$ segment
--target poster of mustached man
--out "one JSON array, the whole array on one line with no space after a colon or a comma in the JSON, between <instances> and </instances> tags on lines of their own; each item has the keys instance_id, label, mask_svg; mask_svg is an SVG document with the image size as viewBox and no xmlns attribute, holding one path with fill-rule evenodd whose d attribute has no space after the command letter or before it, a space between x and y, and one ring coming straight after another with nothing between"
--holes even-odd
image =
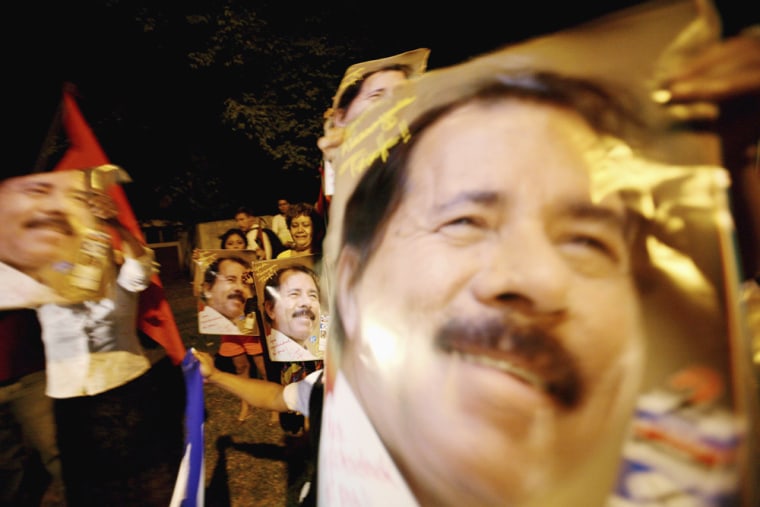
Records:
<instances>
[{"instance_id":1,"label":"poster of mustached man","mask_svg":"<svg viewBox=\"0 0 760 507\"><path fill-rule=\"evenodd\" d=\"M253 336L259 334L255 309L256 305L252 269L252 264L256 254L252 251L240 250L199 250L195 256L194 292L198 297L198 329L201 334L224 335L242 335Z\"/></svg>"},{"instance_id":2,"label":"poster of mustached man","mask_svg":"<svg viewBox=\"0 0 760 507\"><path fill-rule=\"evenodd\" d=\"M84 170L66 170L35 173L0 180L1 209L5 223L0 239L0 278L7 289L0 294L1 309L32 307L47 303L74 303L101 298L115 281L114 255L118 253L113 247L108 224L93 213L96 197L104 194L109 185L117 181L121 170L113 165Z\"/></svg>"},{"instance_id":3,"label":"poster of mustached man","mask_svg":"<svg viewBox=\"0 0 760 507\"><path fill-rule=\"evenodd\" d=\"M277 375L269 378L277 378L284 384L296 381L316 370L321 369L326 347L326 339L328 320L328 311L320 281L318 256L304 256L300 257L275 260L259 261L254 263L254 276L259 307L266 332L266 348L265 355L269 364L268 369Z\"/></svg>"}]
</instances>

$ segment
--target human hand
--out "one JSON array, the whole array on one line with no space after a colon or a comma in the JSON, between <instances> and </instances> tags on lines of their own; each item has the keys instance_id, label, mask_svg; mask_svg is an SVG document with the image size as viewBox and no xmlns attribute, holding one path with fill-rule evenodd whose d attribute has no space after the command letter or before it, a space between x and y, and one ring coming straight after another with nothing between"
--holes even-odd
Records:
<instances>
[{"instance_id":1,"label":"human hand","mask_svg":"<svg viewBox=\"0 0 760 507\"><path fill-rule=\"evenodd\" d=\"M214 361L213 357L209 354L205 352L198 351L193 347L191 351L194 357L199 361L200 367L200 372L205 382L209 381L212 376L217 372L217 370L214 365Z\"/></svg>"},{"instance_id":2,"label":"human hand","mask_svg":"<svg viewBox=\"0 0 760 507\"><path fill-rule=\"evenodd\" d=\"M333 126L325 129L325 134L317 140L317 144L323 154L323 158L327 160L332 160L338 147L341 145L344 139L345 129L341 127L337 127Z\"/></svg>"},{"instance_id":3,"label":"human hand","mask_svg":"<svg viewBox=\"0 0 760 507\"><path fill-rule=\"evenodd\" d=\"M694 58L687 60L668 77L659 91L655 93L655 100L664 104L676 106L680 104L702 102L721 102L745 95L760 94L760 30L748 31L711 46ZM718 109L714 109L716 115Z\"/></svg>"}]
</instances>

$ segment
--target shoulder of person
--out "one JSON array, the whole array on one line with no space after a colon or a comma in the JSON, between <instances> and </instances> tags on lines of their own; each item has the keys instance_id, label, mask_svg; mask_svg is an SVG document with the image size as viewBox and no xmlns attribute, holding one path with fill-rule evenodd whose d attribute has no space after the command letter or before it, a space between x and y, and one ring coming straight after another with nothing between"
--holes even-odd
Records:
<instances>
[{"instance_id":1,"label":"shoulder of person","mask_svg":"<svg viewBox=\"0 0 760 507\"><path fill-rule=\"evenodd\" d=\"M273 230L268 228L264 228L263 233L268 237L270 244L272 248L272 257L275 258L281 253L286 250L285 246L282 242L279 237Z\"/></svg>"}]
</instances>

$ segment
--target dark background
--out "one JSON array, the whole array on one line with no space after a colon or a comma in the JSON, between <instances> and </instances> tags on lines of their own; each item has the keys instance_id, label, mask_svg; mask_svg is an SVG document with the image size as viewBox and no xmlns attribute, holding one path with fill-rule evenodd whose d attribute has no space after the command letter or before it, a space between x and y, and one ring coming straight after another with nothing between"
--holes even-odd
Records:
<instances>
[{"instance_id":1,"label":"dark background","mask_svg":"<svg viewBox=\"0 0 760 507\"><path fill-rule=\"evenodd\" d=\"M33 152L41 129L47 129L50 121L50 103L59 100L62 80L76 84L79 104L110 160L128 170L134 182L124 186L139 219L158 218L191 222L229 218L238 205L247 204L258 214L275 213L277 199L283 195L293 201L316 201L319 190L319 154L315 142L321 131L319 115L327 108L344 69L352 64L421 47L432 48L428 69L450 65L509 43L582 23L618 9L640 3L635 1L585 2L440 2L425 4L410 2L278 2L234 0L202 2L104 0L77 2L27 2L5 8L6 85L11 83L7 110L13 110L3 134L5 147ZM316 27L327 43L345 48L335 57L314 53L314 75L330 70L303 92L317 114L303 120L303 134L314 162L286 168L243 130L223 120L224 100L266 84L272 72L288 72L288 44ZM220 13L225 9L259 13L274 37L248 42L278 45L270 49L284 66L280 68L253 61L233 68L220 63L203 69L191 68L189 53L215 44L210 35L187 21L190 14ZM308 74L309 58L293 64Z\"/></svg>"}]
</instances>

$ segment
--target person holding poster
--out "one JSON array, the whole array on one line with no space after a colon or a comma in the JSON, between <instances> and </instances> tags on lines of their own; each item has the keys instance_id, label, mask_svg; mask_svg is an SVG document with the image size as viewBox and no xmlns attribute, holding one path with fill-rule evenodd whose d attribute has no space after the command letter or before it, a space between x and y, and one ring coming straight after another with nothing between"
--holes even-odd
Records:
<instances>
[{"instance_id":1,"label":"person holding poster","mask_svg":"<svg viewBox=\"0 0 760 507\"><path fill-rule=\"evenodd\" d=\"M358 63L347 68L333 98L332 106L324 112L324 134L318 139L317 144L323 154L321 195L327 204L320 212L329 220L332 214L329 210L332 206L336 193L338 201L337 206L340 210L344 204L339 200L344 196L342 190L336 192L336 186L345 178L337 178L332 161L339 151L344 139L346 128L370 106L388 94L394 86L408 79L416 77L425 72L430 52L429 48L420 48L387 57ZM325 243L335 243L340 239L331 235L329 227L325 237Z\"/></svg>"},{"instance_id":2,"label":"person holding poster","mask_svg":"<svg viewBox=\"0 0 760 507\"><path fill-rule=\"evenodd\" d=\"M257 374L263 379L267 378L260 333L256 320L252 314L250 321L255 324L251 330L252 335L226 334L220 336L220 344L218 352L218 360L232 364L226 368L231 369L244 378L249 378L251 374L251 366L255 366ZM220 250L246 250L248 246L248 240L244 230L237 228L232 228L225 231L220 237ZM245 421L250 415L250 407L245 401L241 401L241 409L238 416L239 421ZM193 260L199 265L195 275L199 276L203 262L201 260L201 251L196 249L193 253ZM205 253L211 258L215 254L212 250Z\"/></svg>"},{"instance_id":3,"label":"person holding poster","mask_svg":"<svg viewBox=\"0 0 760 507\"><path fill-rule=\"evenodd\" d=\"M4 269L0 278L12 288L7 305L36 308L45 356L45 394L53 399L54 424L67 505L90 505L92 501L111 503L137 498L144 505L167 505L182 455L183 378L166 356L152 365L142 346L136 328L139 294L147 287L154 272L154 255L117 219L118 209L104 184L119 172L114 166L107 165L84 170L72 169L27 174L0 181L2 212L9 234L0 241ZM112 246L112 233L116 238L118 247Z\"/></svg>"},{"instance_id":4,"label":"person holding poster","mask_svg":"<svg viewBox=\"0 0 760 507\"><path fill-rule=\"evenodd\" d=\"M287 213L291 203L286 198L279 198L277 201L278 212L272 217L272 225L271 229L278 237L284 248L293 248L293 239L287 225L286 218ZM277 254L273 254L275 258Z\"/></svg>"},{"instance_id":5,"label":"person holding poster","mask_svg":"<svg viewBox=\"0 0 760 507\"><path fill-rule=\"evenodd\" d=\"M23 270L32 269L36 271L62 257L62 253L78 244L72 239L73 227L62 226L63 221L53 213L44 212L43 197L46 191L58 195L58 190L67 188L68 177L35 176L26 174L26 166L19 160L15 173L9 169L0 178L0 216L4 217L4 226L0 230L0 280L6 288L0 296L0 407L0 446L4 450L0 454L0 505L21 505L42 494L43 485L38 489L31 484L35 449L51 479L44 501L63 502L63 485L59 452L56 440L52 401L45 393L46 382L44 349L41 337L41 330L35 310L22 308L29 304L57 300L61 297L50 287L24 274ZM20 187L29 191L17 192Z\"/></svg>"},{"instance_id":6,"label":"person holding poster","mask_svg":"<svg viewBox=\"0 0 760 507\"><path fill-rule=\"evenodd\" d=\"M138 298L149 285L155 269L154 254L119 221L117 206L104 187L87 184L83 201L107 238L98 249L87 249L88 256L103 256L90 265L102 273L86 272L86 281L96 281L104 286L104 296L79 302L47 303L37 308L45 351L47 374L47 394L54 399L54 411L67 505L122 504L167 505L171 497L183 452L184 381L180 370L165 356L152 363L137 334ZM98 168L85 171L85 181L99 181ZM116 235L118 247L111 247L111 234ZM66 170L74 175L78 170Z\"/></svg>"},{"instance_id":7,"label":"person holding poster","mask_svg":"<svg viewBox=\"0 0 760 507\"><path fill-rule=\"evenodd\" d=\"M266 326L269 331L266 338L267 360L269 377L285 385L297 382L323 367L323 359L326 346L324 337L326 331L327 319L323 312L321 302L322 297L319 276L311 267L299 262L269 261L274 271L264 279L262 294L263 299L262 310ZM279 414L280 424L284 430L298 435L304 427L305 419L302 414L287 412ZM311 261L311 257L304 257L305 262Z\"/></svg>"},{"instance_id":8,"label":"person holding poster","mask_svg":"<svg viewBox=\"0 0 760 507\"><path fill-rule=\"evenodd\" d=\"M420 48L395 55L352 65L346 70L333 99L332 105L325 113L324 135L318 139L318 145L325 155L326 160L330 161L343 141L345 128L372 104L387 95L393 87L409 78L422 74L426 70L430 49Z\"/></svg>"},{"instance_id":9,"label":"person holding poster","mask_svg":"<svg viewBox=\"0 0 760 507\"><path fill-rule=\"evenodd\" d=\"M112 504L169 505L183 451L183 417L185 394L182 371L171 362L185 347L168 326L174 322L156 297L151 301L150 330L162 333L153 335L143 327L145 313L137 309L156 278L152 253L147 249L118 184L129 180L125 172L109 163L75 103L73 85L65 82L61 99L61 82L49 76L34 83L13 79L14 84L24 83L23 89L11 94L23 108L0 182L0 212L4 225L0 240L0 279L7 289L0 301L4 315L30 307L40 327L26 329L30 345L39 340L44 347L43 389L18 390L28 406L43 397L54 413L37 413L37 435L25 435L28 440L57 442L55 461L65 484L65 498L58 501L73 506ZM2 334L4 343L25 331L22 323L7 322ZM154 336L167 350L148 352ZM51 449L39 449L46 460ZM10 357L19 366L23 366L21 358Z\"/></svg>"}]
</instances>

